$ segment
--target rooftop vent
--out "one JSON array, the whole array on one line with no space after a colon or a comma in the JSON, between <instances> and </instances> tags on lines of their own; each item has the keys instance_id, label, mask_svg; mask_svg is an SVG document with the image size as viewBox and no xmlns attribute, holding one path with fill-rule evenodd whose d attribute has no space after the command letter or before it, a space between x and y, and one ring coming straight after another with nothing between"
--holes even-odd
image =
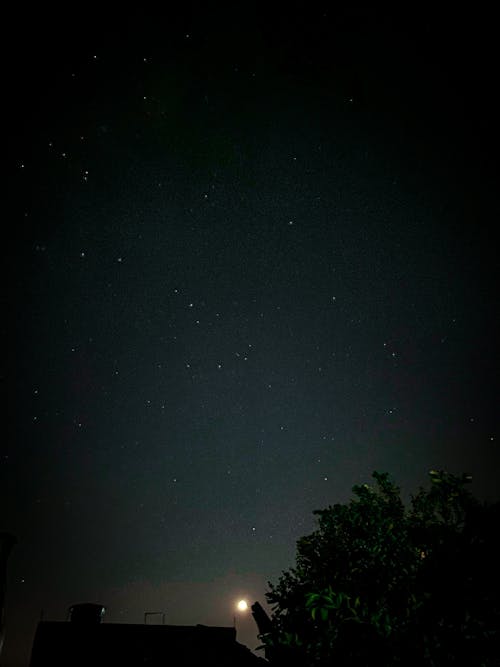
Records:
<instances>
[{"instance_id":1,"label":"rooftop vent","mask_svg":"<svg viewBox=\"0 0 500 667\"><path fill-rule=\"evenodd\" d=\"M69 610L69 622L90 625L101 624L105 612L105 607L99 604L87 603L82 603L71 606Z\"/></svg>"}]
</instances>

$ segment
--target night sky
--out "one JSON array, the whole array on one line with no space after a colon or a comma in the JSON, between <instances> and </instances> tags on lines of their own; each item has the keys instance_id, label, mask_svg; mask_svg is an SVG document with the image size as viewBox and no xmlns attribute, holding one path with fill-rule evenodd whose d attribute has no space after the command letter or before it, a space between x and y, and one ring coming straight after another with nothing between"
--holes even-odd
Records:
<instances>
[{"instance_id":1,"label":"night sky","mask_svg":"<svg viewBox=\"0 0 500 667\"><path fill-rule=\"evenodd\" d=\"M12 14L5 19L3 152L6 159L2 252L5 422L0 461L1 528L19 538L9 562L6 653L2 665L25 665L41 608L48 620L64 620L69 605L86 600L107 605L107 621L142 622L144 611L165 611L167 623L232 625L235 614L239 639L253 649L258 643L252 618L234 611L239 597L264 602L265 583L293 564L296 539L314 529L312 510L348 500L352 484L369 482L373 469L389 471L408 498L434 468L473 475L472 491L484 499L499 499L497 248L494 239L499 216L495 163L497 152L493 31L488 16L434 13L419 6L413 15L325 3L291 3L286 13L246 3L231 13L206 6L155 15Z\"/></svg>"}]
</instances>

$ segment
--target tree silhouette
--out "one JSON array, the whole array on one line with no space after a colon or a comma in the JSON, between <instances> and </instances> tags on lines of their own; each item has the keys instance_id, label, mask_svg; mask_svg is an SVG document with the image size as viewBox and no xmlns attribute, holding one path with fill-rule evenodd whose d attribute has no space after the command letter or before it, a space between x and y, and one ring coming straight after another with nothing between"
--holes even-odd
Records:
<instances>
[{"instance_id":1,"label":"tree silhouette","mask_svg":"<svg viewBox=\"0 0 500 667\"><path fill-rule=\"evenodd\" d=\"M374 472L375 486L359 485L353 487L354 498L347 504L339 504L314 512L318 517L318 529L298 541L295 567L283 573L276 584L270 583L266 596L273 609L271 627L260 635L268 658L276 664L315 666L395 665L418 666L462 665L488 667L499 664L500 613L499 548L496 534L499 526L500 503L489 505L481 503L465 488L471 477L458 477L442 471L430 471L430 490L421 488L406 508L399 491L386 473Z\"/></svg>"}]
</instances>

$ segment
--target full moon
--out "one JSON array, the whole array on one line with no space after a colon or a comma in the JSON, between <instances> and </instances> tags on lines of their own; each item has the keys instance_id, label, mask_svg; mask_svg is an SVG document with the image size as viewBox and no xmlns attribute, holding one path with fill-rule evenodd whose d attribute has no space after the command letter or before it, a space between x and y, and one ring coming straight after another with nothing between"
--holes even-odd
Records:
<instances>
[{"instance_id":1,"label":"full moon","mask_svg":"<svg viewBox=\"0 0 500 667\"><path fill-rule=\"evenodd\" d=\"M245 611L248 609L248 605L246 601L247 600L242 599L237 603L237 607L239 611Z\"/></svg>"}]
</instances>

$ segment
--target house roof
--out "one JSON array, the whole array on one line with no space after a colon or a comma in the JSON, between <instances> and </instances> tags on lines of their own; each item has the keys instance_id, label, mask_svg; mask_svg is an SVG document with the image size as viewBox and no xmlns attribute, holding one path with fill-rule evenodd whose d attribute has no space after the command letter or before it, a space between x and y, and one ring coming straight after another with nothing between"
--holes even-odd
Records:
<instances>
[{"instance_id":1,"label":"house roof","mask_svg":"<svg viewBox=\"0 0 500 667\"><path fill-rule=\"evenodd\" d=\"M258 658L246 647L236 641L236 630L231 627L185 626L102 623L89 624L69 622L53 622L41 621L37 627L33 643L30 667L102 667L110 665L114 667L134 667L138 666L159 667L253 667L268 664L262 658Z\"/></svg>"}]
</instances>

